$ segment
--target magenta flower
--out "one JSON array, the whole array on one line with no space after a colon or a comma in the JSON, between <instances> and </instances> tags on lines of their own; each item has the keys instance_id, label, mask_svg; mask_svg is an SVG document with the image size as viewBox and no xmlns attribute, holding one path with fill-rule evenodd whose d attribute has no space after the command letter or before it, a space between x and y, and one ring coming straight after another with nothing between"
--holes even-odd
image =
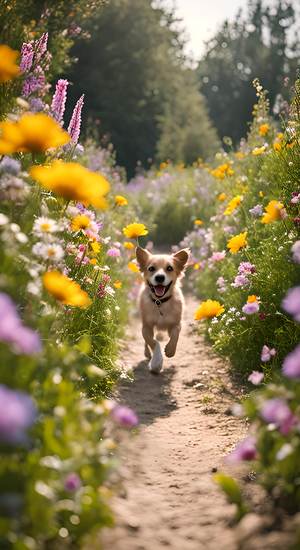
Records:
<instances>
[{"instance_id":1,"label":"magenta flower","mask_svg":"<svg viewBox=\"0 0 300 550\"><path fill-rule=\"evenodd\" d=\"M27 438L26 431L28 430L35 420L37 412L34 403L29 395L23 392L12 390L3 385L0 385L0 442L11 444L21 443L26 442Z\"/></svg>"},{"instance_id":2,"label":"magenta flower","mask_svg":"<svg viewBox=\"0 0 300 550\"><path fill-rule=\"evenodd\" d=\"M254 371L249 375L248 380L249 381L254 385L259 385L262 381L264 377L264 375L262 372L256 371Z\"/></svg>"},{"instance_id":3,"label":"magenta flower","mask_svg":"<svg viewBox=\"0 0 300 550\"><path fill-rule=\"evenodd\" d=\"M73 143L77 143L80 135L81 121L81 114L84 102L84 93L79 99L76 104L74 109L72 115L69 125L68 130L67 130L73 142Z\"/></svg>"},{"instance_id":4,"label":"magenta flower","mask_svg":"<svg viewBox=\"0 0 300 550\"><path fill-rule=\"evenodd\" d=\"M293 254L292 258L294 262L300 264L300 240L299 240L295 242L292 247L291 250Z\"/></svg>"},{"instance_id":5,"label":"magenta flower","mask_svg":"<svg viewBox=\"0 0 300 550\"><path fill-rule=\"evenodd\" d=\"M291 315L292 315L295 321L300 322L300 286L299 286L289 289L285 297L282 302L282 308Z\"/></svg>"},{"instance_id":6,"label":"magenta flower","mask_svg":"<svg viewBox=\"0 0 300 550\"><path fill-rule=\"evenodd\" d=\"M18 354L32 355L40 352L42 348L40 338L37 332L23 325L21 320L17 312L16 306L7 294L0 293L0 341L10 344L14 352Z\"/></svg>"},{"instance_id":7,"label":"magenta flower","mask_svg":"<svg viewBox=\"0 0 300 550\"><path fill-rule=\"evenodd\" d=\"M256 445L256 439L252 436L247 436L244 440L240 442L227 458L227 462L234 463L239 462L245 460L254 460L257 454Z\"/></svg>"},{"instance_id":8,"label":"magenta flower","mask_svg":"<svg viewBox=\"0 0 300 550\"><path fill-rule=\"evenodd\" d=\"M283 366L282 370L284 375L289 378L300 378L300 345L298 345L295 349L286 356L283 362Z\"/></svg>"},{"instance_id":9,"label":"magenta flower","mask_svg":"<svg viewBox=\"0 0 300 550\"><path fill-rule=\"evenodd\" d=\"M23 43L21 50L21 56L20 69L22 73L28 72L31 68L33 63L34 51L32 43L28 42L30 43Z\"/></svg>"},{"instance_id":10,"label":"magenta flower","mask_svg":"<svg viewBox=\"0 0 300 550\"><path fill-rule=\"evenodd\" d=\"M57 122L62 123L64 114L67 95L67 88L69 84L68 80L64 79L59 79L56 85L55 93L54 93L51 105L51 112L53 116L57 121Z\"/></svg>"},{"instance_id":11,"label":"magenta flower","mask_svg":"<svg viewBox=\"0 0 300 550\"><path fill-rule=\"evenodd\" d=\"M261 353L261 361L263 362L267 362L273 357L276 355L276 351L275 348L270 349L268 346L264 345L263 346Z\"/></svg>"},{"instance_id":12,"label":"magenta flower","mask_svg":"<svg viewBox=\"0 0 300 550\"><path fill-rule=\"evenodd\" d=\"M242 310L245 314L250 315L257 313L259 310L259 303L256 301L252 302L248 302L243 306Z\"/></svg>"},{"instance_id":13,"label":"magenta flower","mask_svg":"<svg viewBox=\"0 0 300 550\"><path fill-rule=\"evenodd\" d=\"M280 431L283 435L287 435L295 423L295 417L289 407L287 403L284 399L280 398L274 398L266 401L263 405L260 412L262 417L267 423L271 423L275 425Z\"/></svg>"},{"instance_id":14,"label":"magenta flower","mask_svg":"<svg viewBox=\"0 0 300 550\"><path fill-rule=\"evenodd\" d=\"M138 425L138 418L132 409L126 406L117 405L112 409L111 413L112 419L123 427L128 428L132 428Z\"/></svg>"},{"instance_id":15,"label":"magenta flower","mask_svg":"<svg viewBox=\"0 0 300 550\"><path fill-rule=\"evenodd\" d=\"M111 257L120 257L121 254L119 249L115 247L111 247L111 248L107 250L107 255Z\"/></svg>"},{"instance_id":16,"label":"magenta flower","mask_svg":"<svg viewBox=\"0 0 300 550\"><path fill-rule=\"evenodd\" d=\"M74 492L76 491L80 488L82 484L81 479L77 473L73 472L69 474L68 474L66 478L65 477L64 486L65 490L69 492Z\"/></svg>"}]
</instances>

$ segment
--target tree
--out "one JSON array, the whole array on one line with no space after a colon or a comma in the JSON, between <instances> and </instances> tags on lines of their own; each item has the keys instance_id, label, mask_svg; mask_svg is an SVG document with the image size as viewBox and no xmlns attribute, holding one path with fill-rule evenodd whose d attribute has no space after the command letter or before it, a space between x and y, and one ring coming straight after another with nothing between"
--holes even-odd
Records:
<instances>
[{"instance_id":1,"label":"tree","mask_svg":"<svg viewBox=\"0 0 300 550\"><path fill-rule=\"evenodd\" d=\"M200 89L206 98L210 116L218 131L220 137L229 136L235 141L239 140L247 131L247 124L251 119L252 107L255 100L255 93L251 85L253 79L257 77L268 91L271 108L275 105L283 89L284 78L295 75L299 53L299 38L292 35L292 30L296 20L295 11L292 4L292 0L278 0L276 5L271 8L265 7L262 0L248 0L248 12L245 18L240 10L232 23L225 21L221 28L213 38L207 43L206 52L198 67L197 72L200 85Z\"/></svg>"},{"instance_id":2,"label":"tree","mask_svg":"<svg viewBox=\"0 0 300 550\"><path fill-rule=\"evenodd\" d=\"M89 121L93 132L97 135L108 134L116 150L118 163L126 167L129 175L134 173L137 163L147 166L157 154L160 158L165 155L179 161L191 160L215 150L216 134L210 125L203 100L197 88L197 84L186 67L181 36L174 28L174 15L160 7L153 8L151 0L112 0L100 13L87 28L92 40L87 42L79 41L74 47L72 52L79 62L74 66L67 77L74 83L71 92L75 98L85 92L86 100L83 116L85 123ZM198 136L195 121L198 121ZM191 97L191 107L187 99ZM171 143L175 143L175 147L171 148Z\"/></svg>"}]
</instances>

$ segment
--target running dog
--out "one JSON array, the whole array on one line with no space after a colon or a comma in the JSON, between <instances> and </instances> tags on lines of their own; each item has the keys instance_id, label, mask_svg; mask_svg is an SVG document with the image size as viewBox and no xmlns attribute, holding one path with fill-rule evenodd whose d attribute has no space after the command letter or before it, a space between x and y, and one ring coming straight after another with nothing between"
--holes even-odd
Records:
<instances>
[{"instance_id":1,"label":"running dog","mask_svg":"<svg viewBox=\"0 0 300 550\"><path fill-rule=\"evenodd\" d=\"M136 251L136 257L141 272L144 278L144 282L140 293L139 302L142 320L142 332L145 343L145 356L150 360L149 367L150 371L154 373L159 373L163 365L163 358L159 342L154 336L155 328L159 331L163 330L168 332L169 340L165 347L165 355L172 358L175 354L178 340L181 328L181 321L184 303L184 298L180 286L180 280L182 277L189 258L189 249L183 249L171 255L159 254L152 254L147 250L137 246Z\"/></svg>"}]
</instances>

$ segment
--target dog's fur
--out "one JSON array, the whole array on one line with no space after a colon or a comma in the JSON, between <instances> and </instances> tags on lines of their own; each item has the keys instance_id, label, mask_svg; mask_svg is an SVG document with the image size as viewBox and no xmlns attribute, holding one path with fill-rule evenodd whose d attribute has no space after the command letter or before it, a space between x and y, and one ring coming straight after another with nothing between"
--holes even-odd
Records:
<instances>
[{"instance_id":1,"label":"dog's fur","mask_svg":"<svg viewBox=\"0 0 300 550\"><path fill-rule=\"evenodd\" d=\"M136 256L139 267L144 279L139 299L142 322L142 332L145 342L145 355L150 361L149 368L154 372L159 372L162 367L162 356L159 343L155 338L154 333L154 329L167 331L169 336L169 340L165 348L165 353L167 357L173 357L175 354L178 340L181 328L181 321L184 303L184 298L180 286L180 281L189 258L189 251L184 249L171 255L159 254L152 254L144 248L137 247L136 252ZM151 350L154 355L151 360Z\"/></svg>"}]
</instances>

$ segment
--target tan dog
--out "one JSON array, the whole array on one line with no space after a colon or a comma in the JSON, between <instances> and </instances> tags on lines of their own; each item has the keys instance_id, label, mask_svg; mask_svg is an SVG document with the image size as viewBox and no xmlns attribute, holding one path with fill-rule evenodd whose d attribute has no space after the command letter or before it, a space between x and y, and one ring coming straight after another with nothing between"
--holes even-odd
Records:
<instances>
[{"instance_id":1,"label":"tan dog","mask_svg":"<svg viewBox=\"0 0 300 550\"><path fill-rule=\"evenodd\" d=\"M136 252L136 257L141 271L144 277L144 283L140 295L140 308L142 320L142 332L145 342L145 356L150 359L149 367L150 371L158 373L162 369L163 357L161 351L159 342L154 338L154 330L166 330L169 335L169 340L165 348L165 353L167 357L173 357L175 354L178 340L181 328L181 323L184 301L183 295L180 286L180 279L182 276L189 257L189 251L184 249L172 255L158 254L154 255L141 247L137 247ZM151 359L151 350L153 354Z\"/></svg>"}]
</instances>

